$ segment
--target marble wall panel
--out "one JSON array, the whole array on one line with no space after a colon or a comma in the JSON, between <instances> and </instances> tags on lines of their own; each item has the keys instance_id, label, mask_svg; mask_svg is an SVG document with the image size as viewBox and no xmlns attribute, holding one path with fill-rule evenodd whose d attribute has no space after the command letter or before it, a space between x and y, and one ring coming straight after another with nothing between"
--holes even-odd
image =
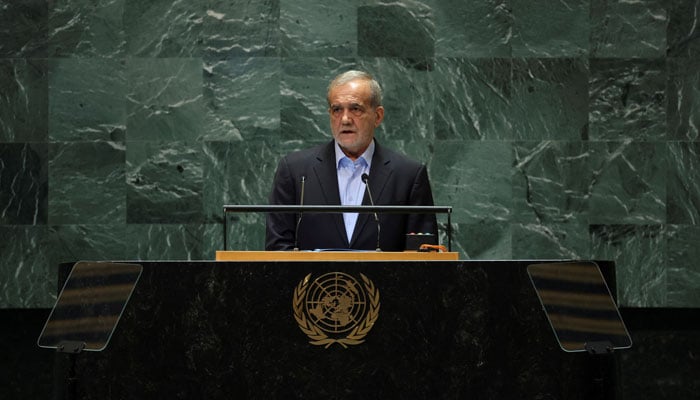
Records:
<instances>
[{"instance_id":1,"label":"marble wall panel","mask_svg":"<svg viewBox=\"0 0 700 400\"><path fill-rule=\"evenodd\" d=\"M440 140L460 139L475 140L505 140L513 138L513 129L511 117L511 81L512 60L504 58L438 58L435 71L432 77L435 95L435 113L434 122L436 138Z\"/></svg>"},{"instance_id":2,"label":"marble wall panel","mask_svg":"<svg viewBox=\"0 0 700 400\"><path fill-rule=\"evenodd\" d=\"M241 249L261 251L265 249L265 215L261 213L252 213L248 214L229 214L226 229L227 227L226 249ZM217 225L216 229L208 231L208 240L212 243L219 243L223 244L223 232L221 225ZM216 251L225 248L222 246L214 249L211 245L209 252L205 253L206 259L213 259Z\"/></svg>"},{"instance_id":3,"label":"marble wall panel","mask_svg":"<svg viewBox=\"0 0 700 400\"><path fill-rule=\"evenodd\" d=\"M394 150L404 154L429 166L431 160L434 158L435 150L435 143L432 141L417 140L410 138L403 140L387 139L379 139L383 145L387 146ZM430 170L428 170L429 178L433 180L433 175Z\"/></svg>"},{"instance_id":4,"label":"marble wall panel","mask_svg":"<svg viewBox=\"0 0 700 400\"><path fill-rule=\"evenodd\" d=\"M48 220L51 225L72 224L91 224L124 223L126 215L126 192L124 163L125 159L125 149L123 143L101 142L58 142L49 144L49 183Z\"/></svg>"},{"instance_id":5,"label":"marble wall panel","mask_svg":"<svg viewBox=\"0 0 700 400\"><path fill-rule=\"evenodd\" d=\"M507 0L491 0L475 2L467 2L460 0L429 0L425 2L432 8L435 28L435 52L437 57L468 57L472 58L505 57L511 56L511 47L513 22L513 15L512 10Z\"/></svg>"},{"instance_id":6,"label":"marble wall panel","mask_svg":"<svg viewBox=\"0 0 700 400\"><path fill-rule=\"evenodd\" d=\"M43 225L47 223L48 197L48 173L47 169L48 147L45 143L0 143L0 225Z\"/></svg>"},{"instance_id":7,"label":"marble wall panel","mask_svg":"<svg viewBox=\"0 0 700 400\"><path fill-rule=\"evenodd\" d=\"M143 141L143 142L127 142L126 165L126 206L127 222L131 224L146 223L203 223L202 189L203 181L203 159L202 144L198 142L161 142Z\"/></svg>"},{"instance_id":8,"label":"marble wall panel","mask_svg":"<svg viewBox=\"0 0 700 400\"><path fill-rule=\"evenodd\" d=\"M577 57L587 55L589 46L589 38L590 26L589 22L590 0L580 0L561 2L518 0L508 0L507 4L511 8L513 17L512 40L512 57L537 57L541 58L560 57Z\"/></svg>"},{"instance_id":9,"label":"marble wall panel","mask_svg":"<svg viewBox=\"0 0 700 400\"><path fill-rule=\"evenodd\" d=\"M203 234L204 226L200 224L129 224L126 228L125 249L128 259L139 260L189 260L212 259L212 254L203 254Z\"/></svg>"},{"instance_id":10,"label":"marble wall panel","mask_svg":"<svg viewBox=\"0 0 700 400\"><path fill-rule=\"evenodd\" d=\"M461 223L452 223L452 251L460 252L460 259L485 260L513 259L512 226L510 223L502 221L489 221L483 220L475 224ZM446 224L439 219L440 231L440 240L443 245L447 246L448 241L446 233Z\"/></svg>"},{"instance_id":11,"label":"marble wall panel","mask_svg":"<svg viewBox=\"0 0 700 400\"><path fill-rule=\"evenodd\" d=\"M39 142L47 140L48 132L48 118L47 114L48 96L48 81L47 62L43 59L28 59L24 58L8 59L0 58L0 118L0 142Z\"/></svg>"},{"instance_id":12,"label":"marble wall panel","mask_svg":"<svg viewBox=\"0 0 700 400\"><path fill-rule=\"evenodd\" d=\"M664 56L667 48L666 39L666 29L668 22L668 14L666 8L666 0L646 0L630 2L624 1L591 0L591 11L590 24L591 28L590 47L590 56L598 58L652 58Z\"/></svg>"},{"instance_id":13,"label":"marble wall panel","mask_svg":"<svg viewBox=\"0 0 700 400\"><path fill-rule=\"evenodd\" d=\"M329 2L321 0L313 0L309 1L282 1L280 6L281 57L316 56L341 57L349 57L357 55L358 33L358 0L339 2Z\"/></svg>"},{"instance_id":14,"label":"marble wall panel","mask_svg":"<svg viewBox=\"0 0 700 400\"><path fill-rule=\"evenodd\" d=\"M225 60L205 61L203 83L204 84L203 101L206 112L202 136L203 140L231 141L264 140L271 141L279 136L280 128L280 79L281 75L279 58L267 57L244 57Z\"/></svg>"},{"instance_id":15,"label":"marble wall panel","mask_svg":"<svg viewBox=\"0 0 700 400\"><path fill-rule=\"evenodd\" d=\"M667 58L668 71L667 104L667 138L671 140L696 141L700 139L700 57L695 59L673 58Z\"/></svg>"},{"instance_id":16,"label":"marble wall panel","mask_svg":"<svg viewBox=\"0 0 700 400\"><path fill-rule=\"evenodd\" d=\"M415 59L423 59L435 56L435 29L430 6L418 1L405 1L388 3L380 2L373 4L358 7L357 28L358 52L359 56L380 57L399 57ZM430 68L429 62L424 68Z\"/></svg>"},{"instance_id":17,"label":"marble wall panel","mask_svg":"<svg viewBox=\"0 0 700 400\"><path fill-rule=\"evenodd\" d=\"M281 38L280 27L282 23L280 19L280 0L260 0L256 1L242 0L202 0L206 7L205 13L202 17L203 21L202 36L200 40L202 48L201 54L207 59L220 60L236 57L257 56L280 56ZM295 4L298 2L289 2Z\"/></svg>"},{"instance_id":18,"label":"marble wall panel","mask_svg":"<svg viewBox=\"0 0 700 400\"><path fill-rule=\"evenodd\" d=\"M669 273L666 258L667 251L665 227L661 225L591 225L590 229L591 241L591 259L616 260L616 273L618 300L621 305L632 307L659 307L668 303L668 294L667 290Z\"/></svg>"},{"instance_id":19,"label":"marble wall panel","mask_svg":"<svg viewBox=\"0 0 700 400\"><path fill-rule=\"evenodd\" d=\"M696 0L670 0L666 2L668 9L668 14L669 22L667 26L667 39L668 49L667 54L674 57L688 57L696 59L700 57L700 24L698 24L700 17L700 1Z\"/></svg>"},{"instance_id":20,"label":"marble wall panel","mask_svg":"<svg viewBox=\"0 0 700 400\"><path fill-rule=\"evenodd\" d=\"M511 168L513 161L512 146L508 143L497 141L484 142L480 141L436 141L434 157L429 165L435 201L439 205L451 205L453 209L453 223L478 223L482 221L508 221L512 215L512 201Z\"/></svg>"},{"instance_id":21,"label":"marble wall panel","mask_svg":"<svg viewBox=\"0 0 700 400\"><path fill-rule=\"evenodd\" d=\"M696 225L691 226L685 225L669 225L666 244L668 255L667 277L668 289L666 305L670 307L686 307L690 304L696 304L697 298L700 291L700 245L700 228Z\"/></svg>"},{"instance_id":22,"label":"marble wall panel","mask_svg":"<svg viewBox=\"0 0 700 400\"><path fill-rule=\"evenodd\" d=\"M540 223L525 223L512 225L512 259L590 259L590 239L588 229L588 224L572 222L559 224L555 223L544 224Z\"/></svg>"},{"instance_id":23,"label":"marble wall panel","mask_svg":"<svg viewBox=\"0 0 700 400\"><path fill-rule=\"evenodd\" d=\"M663 59L626 60L614 59L616 60L590 59L590 117L590 140L618 140L629 139L642 141L663 140L666 136L666 99L665 92L667 77L666 63Z\"/></svg>"},{"instance_id":24,"label":"marble wall panel","mask_svg":"<svg viewBox=\"0 0 700 400\"><path fill-rule=\"evenodd\" d=\"M223 223L214 223L210 224L203 224L202 229L202 260L210 260L215 259L216 251L224 249L224 238ZM255 243L258 247L244 245L236 248L241 249L252 249L264 250L264 228L260 227L263 232L262 239L255 238ZM227 249L232 249L235 247L227 247Z\"/></svg>"},{"instance_id":25,"label":"marble wall panel","mask_svg":"<svg viewBox=\"0 0 700 400\"><path fill-rule=\"evenodd\" d=\"M564 140L587 140L588 118L588 73L587 62L582 59L559 58L555 59L529 59L514 59L512 70L511 105L509 116L513 129L513 138L520 140L539 140L543 139Z\"/></svg>"},{"instance_id":26,"label":"marble wall panel","mask_svg":"<svg viewBox=\"0 0 700 400\"><path fill-rule=\"evenodd\" d=\"M82 260L119 260L132 259L132 255L127 250L127 225L123 222L109 222L104 224L82 225L76 225L65 224L48 226L48 244L45 251L50 262L49 267L54 272L59 264L74 262ZM57 278L53 272L52 280ZM55 295L55 290L50 293Z\"/></svg>"},{"instance_id":27,"label":"marble wall panel","mask_svg":"<svg viewBox=\"0 0 700 400\"><path fill-rule=\"evenodd\" d=\"M145 2L137 0L124 0L124 11L123 16L127 55L138 57L196 57L201 56L202 50L201 40L206 6L203 1L180 1L156 0Z\"/></svg>"},{"instance_id":28,"label":"marble wall panel","mask_svg":"<svg viewBox=\"0 0 700 400\"><path fill-rule=\"evenodd\" d=\"M696 142L691 143L685 142L669 142L668 147L668 167L666 184L667 188L667 222L674 224L683 224L696 225L700 224L700 143Z\"/></svg>"},{"instance_id":29,"label":"marble wall panel","mask_svg":"<svg viewBox=\"0 0 700 400\"><path fill-rule=\"evenodd\" d=\"M658 142L637 143L628 140L624 142L593 142L589 144L591 152L591 168L593 177L589 210L590 214L589 222L593 224L661 224L666 222L666 161L667 153L665 144Z\"/></svg>"},{"instance_id":30,"label":"marble wall panel","mask_svg":"<svg viewBox=\"0 0 700 400\"><path fill-rule=\"evenodd\" d=\"M3 1L0 7L0 58L43 58L47 56L48 19L48 2L44 0L29 0L25 1Z\"/></svg>"},{"instance_id":31,"label":"marble wall panel","mask_svg":"<svg viewBox=\"0 0 700 400\"><path fill-rule=\"evenodd\" d=\"M46 253L47 241L47 228L43 226L14 226L0 225L0 252L2 259L0 266L0 308L36 308L52 306L56 293L56 266L51 267Z\"/></svg>"},{"instance_id":32,"label":"marble wall panel","mask_svg":"<svg viewBox=\"0 0 700 400\"><path fill-rule=\"evenodd\" d=\"M203 152L204 159L203 174L203 200L205 217L207 222L223 222L222 206L239 204L243 205L260 204L267 204L272 182L279 158L283 155L277 147L272 147L268 142L252 141L243 143L223 142L205 142Z\"/></svg>"},{"instance_id":33,"label":"marble wall panel","mask_svg":"<svg viewBox=\"0 0 700 400\"><path fill-rule=\"evenodd\" d=\"M125 101L126 87L123 61L107 58L68 58L64 59L50 59L49 65L49 137L52 142L71 141L110 141L121 142L125 141L126 119Z\"/></svg>"},{"instance_id":34,"label":"marble wall panel","mask_svg":"<svg viewBox=\"0 0 700 400\"><path fill-rule=\"evenodd\" d=\"M202 134L202 122L204 117L202 61L197 58L158 59L152 58L133 58L127 60L126 68L127 72L127 141L152 140L197 140Z\"/></svg>"},{"instance_id":35,"label":"marble wall panel","mask_svg":"<svg viewBox=\"0 0 700 400\"><path fill-rule=\"evenodd\" d=\"M540 142L514 142L513 203L513 221L538 224L561 223L588 223L591 192L594 181L593 172L590 165L591 156L588 143L579 141L544 141Z\"/></svg>"},{"instance_id":36,"label":"marble wall panel","mask_svg":"<svg viewBox=\"0 0 700 400\"><path fill-rule=\"evenodd\" d=\"M50 57L120 57L124 55L126 43L123 19L125 0L106 0L102 1L86 0L74 0L67 2L49 2L50 7L48 24L49 28L48 43L48 52Z\"/></svg>"}]
</instances>

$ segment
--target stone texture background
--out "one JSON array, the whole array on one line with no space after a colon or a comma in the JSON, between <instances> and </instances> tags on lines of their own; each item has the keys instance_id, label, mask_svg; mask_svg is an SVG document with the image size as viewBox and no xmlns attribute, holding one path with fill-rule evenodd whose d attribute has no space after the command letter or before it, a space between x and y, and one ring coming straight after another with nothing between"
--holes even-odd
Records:
<instances>
[{"instance_id":1,"label":"stone texture background","mask_svg":"<svg viewBox=\"0 0 700 400\"><path fill-rule=\"evenodd\" d=\"M74 0L1 0L0 5L0 308L40 308L54 305L57 263L84 259L209 260L222 245L222 204L265 204L277 160L283 153L330 139L325 102L326 84L335 74L353 67L374 73L385 87L387 116L377 139L427 163L438 205L454 206L455 249L466 259L592 258L616 261L619 302L626 307L700 307L700 83L700 0L611 1L593 0L433 0L388 2L353 0L338 3L315 0L202 0L198 1ZM230 248L262 249L263 215L239 215L233 217Z\"/></svg>"}]
</instances>

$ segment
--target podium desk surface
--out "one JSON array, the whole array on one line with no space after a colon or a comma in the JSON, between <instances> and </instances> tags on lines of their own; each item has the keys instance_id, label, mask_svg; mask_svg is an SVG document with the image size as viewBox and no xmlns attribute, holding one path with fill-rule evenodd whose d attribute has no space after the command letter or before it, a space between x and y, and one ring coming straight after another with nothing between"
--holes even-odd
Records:
<instances>
[{"instance_id":1,"label":"podium desk surface","mask_svg":"<svg viewBox=\"0 0 700 400\"><path fill-rule=\"evenodd\" d=\"M458 252L389 252L367 251L216 251L216 261L459 261Z\"/></svg>"}]
</instances>

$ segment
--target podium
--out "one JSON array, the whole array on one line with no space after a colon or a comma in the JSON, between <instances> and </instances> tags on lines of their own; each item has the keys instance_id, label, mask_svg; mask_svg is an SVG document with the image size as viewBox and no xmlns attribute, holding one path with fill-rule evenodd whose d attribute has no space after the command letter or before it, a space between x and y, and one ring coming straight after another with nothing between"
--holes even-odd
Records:
<instances>
[{"instance_id":1,"label":"podium","mask_svg":"<svg viewBox=\"0 0 700 400\"><path fill-rule=\"evenodd\" d=\"M587 354L561 352L527 274L528 265L550 261L465 261L440 259L453 256L440 253L392 253L318 252L221 252L215 261L140 261L143 273L106 351L80 358L75 368L79 378L78 396L83 399L130 398L285 399L477 399L534 398L587 399L590 395L590 380L600 372ZM321 327L322 317L337 322L337 316L331 313L307 318L323 301L342 303L340 296L322 297L336 292L338 286L366 293L362 304L369 313L361 317L362 329L342 331L345 322L338 322L336 334L325 332L326 343L314 336L314 321ZM597 262L614 294L614 263ZM321 293L313 302L304 302L301 295L314 292ZM613 379L614 363L606 373ZM62 271L67 271L71 265L62 265Z\"/></svg>"}]
</instances>

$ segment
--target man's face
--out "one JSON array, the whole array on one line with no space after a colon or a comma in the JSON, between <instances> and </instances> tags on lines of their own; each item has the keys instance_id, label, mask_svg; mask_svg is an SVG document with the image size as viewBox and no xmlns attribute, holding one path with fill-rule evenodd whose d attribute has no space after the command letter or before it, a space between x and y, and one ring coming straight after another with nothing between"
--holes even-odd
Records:
<instances>
[{"instance_id":1,"label":"man's face","mask_svg":"<svg viewBox=\"0 0 700 400\"><path fill-rule=\"evenodd\" d=\"M332 88L329 94L329 108L331 129L334 137L345 154L353 160L359 157L367 148L374 138L374 129L381 123L384 113L383 107L371 108L370 103L371 91L368 80L354 80Z\"/></svg>"}]
</instances>

